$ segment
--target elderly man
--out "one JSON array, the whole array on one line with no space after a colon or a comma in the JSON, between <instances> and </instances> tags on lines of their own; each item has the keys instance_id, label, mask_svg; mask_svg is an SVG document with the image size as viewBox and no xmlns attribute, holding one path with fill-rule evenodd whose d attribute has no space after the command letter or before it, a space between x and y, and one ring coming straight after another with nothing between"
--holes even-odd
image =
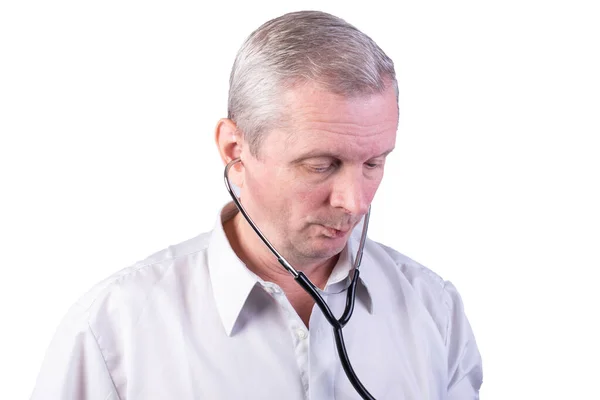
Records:
<instances>
[{"instance_id":1,"label":"elderly man","mask_svg":"<svg viewBox=\"0 0 600 400\"><path fill-rule=\"evenodd\" d=\"M254 32L240 49L231 72L228 117L217 122L216 141L231 183L237 186L240 203L262 233L300 276L310 279L337 319L344 313L348 291L356 296L352 316L343 329L345 348L351 367L343 367L338 354L339 342L315 296L305 291L266 246L233 202L224 206L212 231L162 251L100 283L71 308L50 346L33 395L33 399L314 399L477 399L482 380L481 359L460 298L453 284L387 246L368 240L361 246L362 223L382 179L386 157L394 150L398 120L398 91L393 63L369 37L339 18L320 12L297 12L271 20ZM359 275L354 262L362 254Z\"/></svg>"}]
</instances>

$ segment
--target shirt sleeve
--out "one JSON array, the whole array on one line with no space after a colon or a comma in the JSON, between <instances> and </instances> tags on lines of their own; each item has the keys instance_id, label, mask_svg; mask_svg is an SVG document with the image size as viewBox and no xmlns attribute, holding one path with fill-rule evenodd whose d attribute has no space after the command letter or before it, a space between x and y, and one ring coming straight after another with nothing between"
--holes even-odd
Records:
<instances>
[{"instance_id":1,"label":"shirt sleeve","mask_svg":"<svg viewBox=\"0 0 600 400\"><path fill-rule=\"evenodd\" d=\"M60 325L47 351L30 400L120 400L95 337L87 321L87 313L79 311L77 304L69 312Z\"/></svg>"},{"instance_id":2,"label":"shirt sleeve","mask_svg":"<svg viewBox=\"0 0 600 400\"><path fill-rule=\"evenodd\" d=\"M483 378L481 357L475 339L472 329L465 314L462 300L457 290L453 284L447 281L444 286L448 313L445 344L448 352L448 400L479 400L479 393Z\"/></svg>"}]
</instances>

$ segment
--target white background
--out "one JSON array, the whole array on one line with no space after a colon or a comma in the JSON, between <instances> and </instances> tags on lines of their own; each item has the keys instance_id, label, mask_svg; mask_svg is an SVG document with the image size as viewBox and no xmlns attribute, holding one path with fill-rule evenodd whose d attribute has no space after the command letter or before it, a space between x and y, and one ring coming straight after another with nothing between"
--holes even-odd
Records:
<instances>
[{"instance_id":1,"label":"white background","mask_svg":"<svg viewBox=\"0 0 600 400\"><path fill-rule=\"evenodd\" d=\"M274 1L225 1L213 3L121 0L97 2L37 1L2 2L0 9L0 247L2 254L0 282L0 377L3 399L23 399L29 397L46 348L61 318L71 304L97 281L160 249L210 229L227 197L213 136L216 120L225 116L229 69L244 38L266 20L297 9L319 9L339 15L370 35L395 61L399 82L401 115L397 148L389 160L385 178L373 205L371 237L394 247L454 283L460 291L484 361L483 399L597 399L600 372L599 207L600 16L594 2L550 1L356 2L290 1L283 5Z\"/></svg>"}]
</instances>

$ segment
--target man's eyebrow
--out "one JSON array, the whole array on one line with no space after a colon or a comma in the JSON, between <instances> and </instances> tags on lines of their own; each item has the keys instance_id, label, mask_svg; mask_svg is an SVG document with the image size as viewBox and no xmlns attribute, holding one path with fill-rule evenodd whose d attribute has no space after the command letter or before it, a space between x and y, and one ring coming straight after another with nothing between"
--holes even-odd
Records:
<instances>
[{"instance_id":1,"label":"man's eyebrow","mask_svg":"<svg viewBox=\"0 0 600 400\"><path fill-rule=\"evenodd\" d=\"M318 158L322 157L329 158L338 158L338 155L328 151L324 150L313 150L303 154L296 159L296 163L297 162L312 158Z\"/></svg>"},{"instance_id":2,"label":"man's eyebrow","mask_svg":"<svg viewBox=\"0 0 600 400\"><path fill-rule=\"evenodd\" d=\"M308 159L315 158L333 158L338 159L340 158L338 154L335 154L329 151L319 150L314 150L302 155L296 159L293 163L298 163ZM379 158L381 157L385 157L391 153L396 147L392 147L392 148L380 154L370 158L371 159Z\"/></svg>"},{"instance_id":3,"label":"man's eyebrow","mask_svg":"<svg viewBox=\"0 0 600 400\"><path fill-rule=\"evenodd\" d=\"M392 148L384 152L379 155L375 156L370 159L373 159L383 157L385 157L391 153L395 148L396 147L392 147Z\"/></svg>"},{"instance_id":4,"label":"man's eyebrow","mask_svg":"<svg viewBox=\"0 0 600 400\"><path fill-rule=\"evenodd\" d=\"M373 158L384 157L388 155L392 152L394 151L395 147L392 147L392 148L386 151L378 156L377 156Z\"/></svg>"}]
</instances>

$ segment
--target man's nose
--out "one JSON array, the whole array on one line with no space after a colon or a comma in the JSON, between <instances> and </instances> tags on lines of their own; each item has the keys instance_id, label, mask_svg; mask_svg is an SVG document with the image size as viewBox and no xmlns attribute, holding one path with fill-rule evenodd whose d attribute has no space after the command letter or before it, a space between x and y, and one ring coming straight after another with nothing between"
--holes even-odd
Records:
<instances>
[{"instance_id":1,"label":"man's nose","mask_svg":"<svg viewBox=\"0 0 600 400\"><path fill-rule=\"evenodd\" d=\"M353 215L364 215L368 210L368 200L366 190L367 184L361 168L346 168L339 173L334 179L330 202L332 207L343 209L347 213Z\"/></svg>"}]
</instances>

